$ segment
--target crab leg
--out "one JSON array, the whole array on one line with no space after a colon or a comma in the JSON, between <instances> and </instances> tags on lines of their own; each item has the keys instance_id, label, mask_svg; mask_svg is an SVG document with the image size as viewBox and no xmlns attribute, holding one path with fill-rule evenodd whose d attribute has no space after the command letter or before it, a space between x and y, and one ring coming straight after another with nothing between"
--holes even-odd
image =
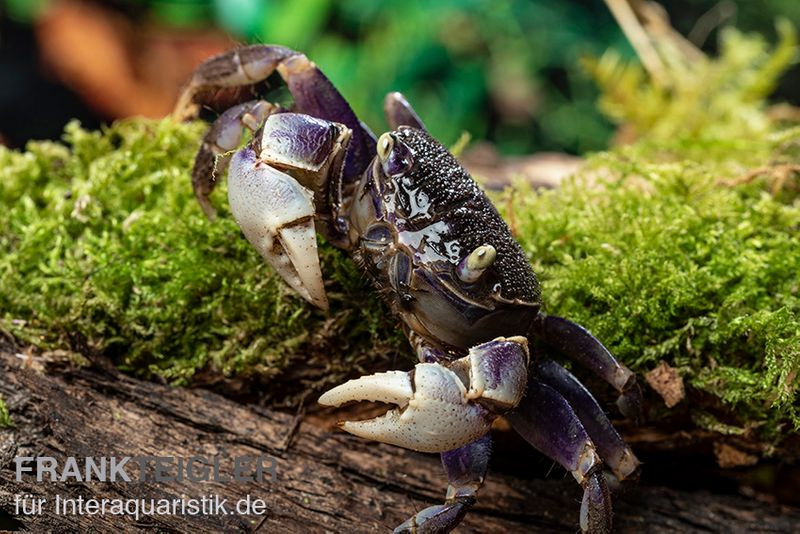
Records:
<instances>
[{"instance_id":1,"label":"crab leg","mask_svg":"<svg viewBox=\"0 0 800 534\"><path fill-rule=\"evenodd\" d=\"M475 495L483 484L491 454L491 438L488 434L474 442L457 449L441 453L441 460L449 481L449 484L444 504L431 506L415 514L394 530L394 534L429 533L442 533L449 532L459 524L468 510L475 502Z\"/></svg>"},{"instance_id":2,"label":"crab leg","mask_svg":"<svg viewBox=\"0 0 800 534\"><path fill-rule=\"evenodd\" d=\"M641 392L633 372L615 359L602 343L583 327L564 318L540 314L534 322L533 327L534 334L550 346L580 364L586 367L610 384L620 393L617 404L623 415L637 422L641 419Z\"/></svg>"},{"instance_id":3,"label":"crab leg","mask_svg":"<svg viewBox=\"0 0 800 534\"><path fill-rule=\"evenodd\" d=\"M244 127L254 133L259 128L268 115L274 112L279 108L263 100L253 100L235 106L227 110L218 117L204 137L192 170L192 184L195 195L204 212L209 219L214 219L215 211L210 202L209 197L216 185L216 176L223 173L229 162L230 157L225 154L238 148L241 142Z\"/></svg>"},{"instance_id":4,"label":"crab leg","mask_svg":"<svg viewBox=\"0 0 800 534\"><path fill-rule=\"evenodd\" d=\"M213 101L213 89L250 86L266 80L275 70L281 75L294 99L294 111L329 121L343 124L352 131L352 140L345 159L343 178L346 184L358 179L371 160L375 152L375 138L371 131L359 120L345 99L315 64L300 53L281 46L267 45L253 45L232 50L209 59L199 66L180 96L172 115L180 121L196 117L202 105Z\"/></svg>"},{"instance_id":5,"label":"crab leg","mask_svg":"<svg viewBox=\"0 0 800 534\"><path fill-rule=\"evenodd\" d=\"M213 100L213 89L240 87L252 85L264 80L272 74L279 63L298 53L290 49L279 46L254 45L234 49L210 58L198 66L179 97L173 112L173 117L177 120L184 120L196 118L202 106Z\"/></svg>"},{"instance_id":6,"label":"crab leg","mask_svg":"<svg viewBox=\"0 0 800 534\"><path fill-rule=\"evenodd\" d=\"M597 534L611 532L612 512L608 489L602 473L602 463L588 434L568 402L553 388L531 378L528 382L528 388L525 396L517 408L506 416L512 426L524 439L541 452L556 461L573 474L576 480L583 486L584 490L580 514L580 526L582 531Z\"/></svg>"},{"instance_id":7,"label":"crab leg","mask_svg":"<svg viewBox=\"0 0 800 534\"><path fill-rule=\"evenodd\" d=\"M343 124L352 131L352 139L344 162L343 177L345 184L353 182L358 179L371 161L375 153L376 138L369 128L358 119L349 104L328 79L305 55L297 54L280 64L277 69L286 83L294 99L295 105L294 110L318 118Z\"/></svg>"},{"instance_id":8,"label":"crab leg","mask_svg":"<svg viewBox=\"0 0 800 534\"><path fill-rule=\"evenodd\" d=\"M637 472L639 464L638 460L611 423L596 400L577 378L562 366L549 358L541 359L537 367L537 378L542 382L550 386L564 397L580 420L586 431L594 443L601 457L620 481L630 477Z\"/></svg>"},{"instance_id":9,"label":"crab leg","mask_svg":"<svg viewBox=\"0 0 800 534\"><path fill-rule=\"evenodd\" d=\"M422 121L406 99L400 92L392 92L387 94L384 100L384 113L391 130L395 130L402 126L407 126L419 129L426 130Z\"/></svg>"}]
</instances>

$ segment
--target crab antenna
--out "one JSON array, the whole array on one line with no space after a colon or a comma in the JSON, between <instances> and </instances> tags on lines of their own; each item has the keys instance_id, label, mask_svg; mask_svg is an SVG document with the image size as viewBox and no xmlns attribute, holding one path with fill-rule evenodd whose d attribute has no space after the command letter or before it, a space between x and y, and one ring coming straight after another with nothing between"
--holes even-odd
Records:
<instances>
[{"instance_id":1,"label":"crab antenna","mask_svg":"<svg viewBox=\"0 0 800 534\"><path fill-rule=\"evenodd\" d=\"M492 265L496 258L496 249L491 245L486 244L478 247L460 262L456 269L458 277L465 283L473 283L477 281L486 269Z\"/></svg>"}]
</instances>

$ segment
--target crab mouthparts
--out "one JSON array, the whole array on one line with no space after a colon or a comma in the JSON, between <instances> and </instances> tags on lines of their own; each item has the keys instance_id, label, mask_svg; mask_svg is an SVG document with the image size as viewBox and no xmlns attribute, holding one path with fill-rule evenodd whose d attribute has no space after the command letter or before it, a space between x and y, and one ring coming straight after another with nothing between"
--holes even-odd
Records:
<instances>
[{"instance_id":1,"label":"crab mouthparts","mask_svg":"<svg viewBox=\"0 0 800 534\"><path fill-rule=\"evenodd\" d=\"M228 194L232 214L248 240L285 281L291 287L307 301L324 310L328 307L318 255L314 219L313 193L287 174L257 160L253 149L244 149L235 154L230 163Z\"/></svg>"}]
</instances>

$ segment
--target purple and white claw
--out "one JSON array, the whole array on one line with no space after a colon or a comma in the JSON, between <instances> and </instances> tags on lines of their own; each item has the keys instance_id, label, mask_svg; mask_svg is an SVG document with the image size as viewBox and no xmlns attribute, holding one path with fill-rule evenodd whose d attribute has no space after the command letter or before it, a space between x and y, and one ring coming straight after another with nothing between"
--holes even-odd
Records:
<instances>
[{"instance_id":1,"label":"purple and white claw","mask_svg":"<svg viewBox=\"0 0 800 534\"><path fill-rule=\"evenodd\" d=\"M474 441L487 433L499 410L507 410L517 405L523 396L527 375L528 352L526 339L519 337L497 339L472 348L469 355L446 366L439 363L420 363L410 372L391 371L358 378L332 389L321 396L319 402L324 405L335 406L354 401L378 401L394 404L398 407L381 416L363 421L348 421L340 423L341 429L358 436L423 452L441 452L456 449Z\"/></svg>"},{"instance_id":2,"label":"purple and white claw","mask_svg":"<svg viewBox=\"0 0 800 534\"><path fill-rule=\"evenodd\" d=\"M493 417L485 408L468 402L466 387L454 372L437 363L420 363L410 372L391 371L363 377L350 381L331 390L320 397L319 402L324 405L336 406L353 401L378 401L391 403L399 406L382 416L362 421L346 421L339 424L342 429L363 438L387 443L423 452L440 452L456 448L476 439L488 432Z\"/></svg>"},{"instance_id":3,"label":"purple and white claw","mask_svg":"<svg viewBox=\"0 0 800 534\"><path fill-rule=\"evenodd\" d=\"M247 239L288 284L306 300L324 310L328 307L318 255L314 219L315 210L313 193L290 176L258 160L254 151L248 147L234 154L229 169L228 197L232 213Z\"/></svg>"}]
</instances>

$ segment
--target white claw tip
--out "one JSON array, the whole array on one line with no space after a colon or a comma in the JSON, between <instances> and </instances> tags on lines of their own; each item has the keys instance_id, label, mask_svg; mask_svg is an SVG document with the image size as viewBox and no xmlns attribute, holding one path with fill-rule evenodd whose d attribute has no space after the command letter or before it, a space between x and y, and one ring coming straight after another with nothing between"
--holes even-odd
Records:
<instances>
[{"instance_id":1,"label":"white claw tip","mask_svg":"<svg viewBox=\"0 0 800 534\"><path fill-rule=\"evenodd\" d=\"M408 373L400 371L388 371L358 378L336 387L323 394L319 399L320 404L328 406L338 406L351 401L361 401L384 402L403 406L413 397L413 388Z\"/></svg>"}]
</instances>

